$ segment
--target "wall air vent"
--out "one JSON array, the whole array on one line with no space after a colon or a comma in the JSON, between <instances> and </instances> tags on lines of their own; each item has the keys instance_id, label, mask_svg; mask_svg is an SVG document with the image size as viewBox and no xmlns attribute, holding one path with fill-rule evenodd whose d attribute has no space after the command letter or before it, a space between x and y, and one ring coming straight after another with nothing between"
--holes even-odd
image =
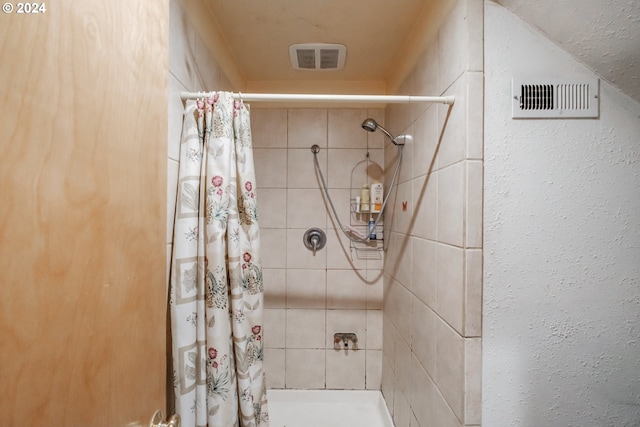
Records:
<instances>
[{"instance_id":1,"label":"wall air vent","mask_svg":"<svg viewBox=\"0 0 640 427\"><path fill-rule=\"evenodd\" d=\"M338 70L343 68L346 60L346 47L341 44L311 43L305 44L294 44L289 47L289 54L292 66L297 70Z\"/></svg>"},{"instance_id":2,"label":"wall air vent","mask_svg":"<svg viewBox=\"0 0 640 427\"><path fill-rule=\"evenodd\" d=\"M512 78L512 118L599 118L599 99L598 95L599 83L598 79L559 79L555 78L543 79L530 79Z\"/></svg>"}]
</instances>

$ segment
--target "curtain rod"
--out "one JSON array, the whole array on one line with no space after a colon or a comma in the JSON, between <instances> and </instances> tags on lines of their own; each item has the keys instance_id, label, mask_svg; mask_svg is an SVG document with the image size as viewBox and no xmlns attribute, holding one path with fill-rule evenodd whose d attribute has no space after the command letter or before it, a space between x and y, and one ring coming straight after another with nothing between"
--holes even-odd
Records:
<instances>
[{"instance_id":1,"label":"curtain rod","mask_svg":"<svg viewBox=\"0 0 640 427\"><path fill-rule=\"evenodd\" d=\"M454 104L454 96L424 96L402 95L348 95L326 94L292 94L248 93L233 93L234 99L240 99L244 101L273 101L296 102L358 102L381 103L414 103L418 102L437 103L441 103L450 105ZM182 92L181 97L183 101L205 97L209 92L200 92L196 93L188 92Z\"/></svg>"}]
</instances>

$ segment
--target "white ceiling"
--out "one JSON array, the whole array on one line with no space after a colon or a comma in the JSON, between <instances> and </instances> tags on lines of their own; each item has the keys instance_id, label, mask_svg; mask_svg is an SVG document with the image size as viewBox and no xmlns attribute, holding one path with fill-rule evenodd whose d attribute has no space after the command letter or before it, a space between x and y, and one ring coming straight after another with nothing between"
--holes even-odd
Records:
<instances>
[{"instance_id":1,"label":"white ceiling","mask_svg":"<svg viewBox=\"0 0 640 427\"><path fill-rule=\"evenodd\" d=\"M393 90L403 68L399 60L403 58L413 58L424 46L416 44L415 40L433 36L425 26L424 22L437 23L430 15L442 13L453 4L453 0L313 0L206 0L244 80L251 87L281 86L286 82L303 91L305 87L334 86L339 82L370 82L371 86ZM640 101L640 0L496 0L525 21L538 29L553 41L634 99ZM343 70L325 71L307 71L295 70L291 67L288 50L291 44L308 42L323 43L340 43L347 46L347 60Z\"/></svg>"}]
</instances>

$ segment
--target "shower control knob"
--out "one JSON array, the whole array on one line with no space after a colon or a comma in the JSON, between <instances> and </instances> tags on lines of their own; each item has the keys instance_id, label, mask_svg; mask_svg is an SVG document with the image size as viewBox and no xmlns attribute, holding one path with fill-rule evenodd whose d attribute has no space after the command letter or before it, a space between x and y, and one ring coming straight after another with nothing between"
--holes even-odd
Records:
<instances>
[{"instance_id":1,"label":"shower control knob","mask_svg":"<svg viewBox=\"0 0 640 427\"><path fill-rule=\"evenodd\" d=\"M318 228L309 228L305 233L303 237L303 242L306 248L312 251L315 257L316 251L323 249L326 244L327 239L325 233L322 229Z\"/></svg>"}]
</instances>

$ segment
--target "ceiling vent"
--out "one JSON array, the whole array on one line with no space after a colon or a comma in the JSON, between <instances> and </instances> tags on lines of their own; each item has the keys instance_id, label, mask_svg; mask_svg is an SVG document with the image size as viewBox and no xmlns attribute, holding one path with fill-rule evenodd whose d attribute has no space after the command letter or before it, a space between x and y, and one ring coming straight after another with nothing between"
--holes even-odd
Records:
<instances>
[{"instance_id":1,"label":"ceiling vent","mask_svg":"<svg viewBox=\"0 0 640 427\"><path fill-rule=\"evenodd\" d=\"M294 69L299 70L338 70L343 68L346 60L346 47L341 44L308 43L306 44L294 44L289 47L289 52L291 63Z\"/></svg>"},{"instance_id":2,"label":"ceiling vent","mask_svg":"<svg viewBox=\"0 0 640 427\"><path fill-rule=\"evenodd\" d=\"M559 79L555 78L545 79L527 79L513 78L512 83L512 115L513 119L522 118L595 118L599 117L598 79Z\"/></svg>"}]
</instances>

